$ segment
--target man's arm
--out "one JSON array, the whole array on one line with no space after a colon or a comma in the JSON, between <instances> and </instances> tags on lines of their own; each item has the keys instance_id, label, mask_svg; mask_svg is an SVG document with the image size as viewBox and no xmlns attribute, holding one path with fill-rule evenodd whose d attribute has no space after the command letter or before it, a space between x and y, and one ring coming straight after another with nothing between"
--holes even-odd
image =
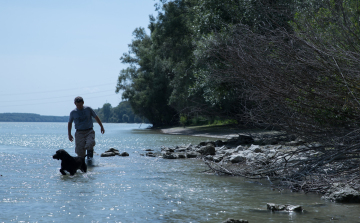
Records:
<instances>
[{"instance_id":1,"label":"man's arm","mask_svg":"<svg viewBox=\"0 0 360 223\"><path fill-rule=\"evenodd\" d=\"M71 142L73 141L73 136L71 134L72 126L72 122L68 122L68 137Z\"/></svg>"},{"instance_id":2,"label":"man's arm","mask_svg":"<svg viewBox=\"0 0 360 223\"><path fill-rule=\"evenodd\" d=\"M105 132L105 130L103 126L101 121L97 115L95 118L95 119L100 126L101 128L101 133L104 134Z\"/></svg>"}]
</instances>

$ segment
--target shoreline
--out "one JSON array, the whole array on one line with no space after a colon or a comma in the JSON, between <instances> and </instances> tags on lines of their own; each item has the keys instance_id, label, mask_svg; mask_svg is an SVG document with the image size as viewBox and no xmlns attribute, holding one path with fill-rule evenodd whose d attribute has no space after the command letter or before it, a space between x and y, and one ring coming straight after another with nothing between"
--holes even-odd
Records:
<instances>
[{"instance_id":1,"label":"shoreline","mask_svg":"<svg viewBox=\"0 0 360 223\"><path fill-rule=\"evenodd\" d=\"M267 178L273 181L279 180L281 175L283 179L287 178L290 172L293 174L299 174L299 169L303 170L309 162L313 161L313 157L324 156L320 144L312 143L307 143L299 138L289 135L285 136L281 132L249 129L237 129L231 126L192 126L190 127L173 127L160 129L161 133L165 134L198 136L210 138L219 140L211 142L206 141L194 146L192 145L185 146L174 145L174 147L163 147L158 155L166 159L193 158L201 158L214 173L236 176L240 176L251 179L260 179ZM322 198L341 203L360 203L360 185L357 180L356 169L340 177L335 177L322 172L319 166L319 170L312 173L313 179L310 179L306 176L293 182L288 180L279 183L278 187L286 187L295 192L312 192L323 194ZM328 171L337 171L337 164L331 163L323 167ZM146 156L158 156L150 151ZM317 165L319 161L314 160L312 165Z\"/></svg>"},{"instance_id":2,"label":"shoreline","mask_svg":"<svg viewBox=\"0 0 360 223\"><path fill-rule=\"evenodd\" d=\"M176 127L162 128L161 127L160 132L164 134L181 135L186 135L199 137L203 137L223 139L230 139L236 137L237 137L241 134L242 135L248 135L271 134L275 132L276 131L269 131L254 129L247 129L243 128L243 129L232 127L234 126L226 125L213 125L211 126L198 126L180 127Z\"/></svg>"}]
</instances>

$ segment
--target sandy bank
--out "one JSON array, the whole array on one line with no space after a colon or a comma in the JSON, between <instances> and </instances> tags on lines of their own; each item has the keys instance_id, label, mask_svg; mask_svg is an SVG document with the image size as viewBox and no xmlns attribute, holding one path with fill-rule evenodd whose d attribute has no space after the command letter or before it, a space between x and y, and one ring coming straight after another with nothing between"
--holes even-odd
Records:
<instances>
[{"instance_id":1,"label":"sandy bank","mask_svg":"<svg viewBox=\"0 0 360 223\"><path fill-rule=\"evenodd\" d=\"M211 138L228 139L235 137L236 137L240 134L248 134L246 135L270 133L270 130L269 132L261 130L243 129L236 128L232 126L224 125L218 126L199 126L183 127L179 127L165 128L161 129L161 132L165 134L189 135L194 136L207 137Z\"/></svg>"}]
</instances>

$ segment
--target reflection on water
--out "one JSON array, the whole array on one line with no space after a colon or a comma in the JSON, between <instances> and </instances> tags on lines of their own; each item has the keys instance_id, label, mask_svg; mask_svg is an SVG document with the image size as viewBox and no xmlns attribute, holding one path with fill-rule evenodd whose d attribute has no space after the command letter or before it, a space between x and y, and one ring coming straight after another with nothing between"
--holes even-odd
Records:
<instances>
[{"instance_id":1,"label":"reflection on water","mask_svg":"<svg viewBox=\"0 0 360 223\"><path fill-rule=\"evenodd\" d=\"M105 124L106 134L96 134L97 143L94 166L89 167L87 173L78 172L75 176L62 176L59 171L60 161L51 159L57 149L64 149L74 156L74 144L67 140L67 123L0 123L0 161L2 165L0 180L0 194L1 222L165 222L221 222L228 218L246 219L252 222L328 222L337 218L336 222L360 222L360 206L356 204L337 204L321 200L319 195L272 191L267 181L258 182L236 177L217 176L203 173L207 168L200 160L169 160L140 156L144 149L159 149L162 145L167 146L186 144L195 144L208 139L195 137L164 135L144 129L139 129L139 125L113 124ZM267 202L302 205L306 212L301 214L291 213L271 213L265 210ZM103 158L98 155L111 147L128 152L130 157L111 157Z\"/></svg>"}]
</instances>

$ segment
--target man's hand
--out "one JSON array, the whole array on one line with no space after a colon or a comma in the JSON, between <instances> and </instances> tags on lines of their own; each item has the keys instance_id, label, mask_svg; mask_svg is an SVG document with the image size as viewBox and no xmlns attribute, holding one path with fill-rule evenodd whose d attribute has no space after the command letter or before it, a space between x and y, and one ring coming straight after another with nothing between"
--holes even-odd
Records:
<instances>
[{"instance_id":1,"label":"man's hand","mask_svg":"<svg viewBox=\"0 0 360 223\"><path fill-rule=\"evenodd\" d=\"M95 118L95 119L100 126L101 128L101 133L104 134L105 132L105 130L103 126L101 121L97 115Z\"/></svg>"},{"instance_id":2,"label":"man's hand","mask_svg":"<svg viewBox=\"0 0 360 223\"><path fill-rule=\"evenodd\" d=\"M68 137L71 142L74 140L73 136L71 135L72 123L73 122L68 122Z\"/></svg>"}]
</instances>

